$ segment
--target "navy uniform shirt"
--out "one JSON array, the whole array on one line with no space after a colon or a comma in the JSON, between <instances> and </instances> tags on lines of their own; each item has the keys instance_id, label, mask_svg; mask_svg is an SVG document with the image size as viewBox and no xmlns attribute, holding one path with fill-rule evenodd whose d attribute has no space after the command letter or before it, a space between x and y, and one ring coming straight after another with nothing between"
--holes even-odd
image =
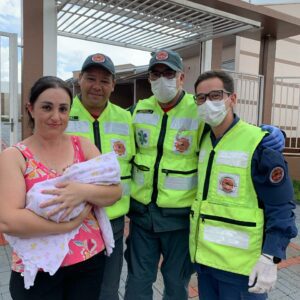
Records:
<instances>
[{"instance_id":1,"label":"navy uniform shirt","mask_svg":"<svg viewBox=\"0 0 300 300\"><path fill-rule=\"evenodd\" d=\"M282 259L286 259L285 252L291 238L297 236L297 229L295 223L295 217L292 210L295 208L293 186L290 178L288 174L288 168L283 156L280 152L263 147L260 142L253 155L251 165L252 180L256 191L260 207L264 208L265 224L265 233L262 252ZM234 283L248 282L248 277L224 271L211 268L197 264L196 269L202 272L214 272L214 275L218 277L222 280ZM216 139L212 131L211 130L210 134L212 144L214 148L223 137ZM225 133L231 129L240 119L235 115L234 121Z\"/></svg>"},{"instance_id":2,"label":"navy uniform shirt","mask_svg":"<svg viewBox=\"0 0 300 300\"><path fill-rule=\"evenodd\" d=\"M128 214L130 220L147 230L150 230L154 232L163 232L179 230L188 229L189 227L189 214L190 208L161 208L156 205L156 203L151 203L147 205L144 205L136 201L132 201L130 205L130 211Z\"/></svg>"}]
</instances>

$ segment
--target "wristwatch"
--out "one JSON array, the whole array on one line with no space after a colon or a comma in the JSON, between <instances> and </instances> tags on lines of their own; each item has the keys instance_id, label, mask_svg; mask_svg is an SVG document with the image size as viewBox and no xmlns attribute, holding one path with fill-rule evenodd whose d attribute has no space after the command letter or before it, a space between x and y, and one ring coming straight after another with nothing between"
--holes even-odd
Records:
<instances>
[{"instance_id":1,"label":"wristwatch","mask_svg":"<svg viewBox=\"0 0 300 300\"><path fill-rule=\"evenodd\" d=\"M262 253L262 255L270 260L273 260L271 261L275 264L277 264L281 262L281 258L279 258L275 256L270 255Z\"/></svg>"}]
</instances>

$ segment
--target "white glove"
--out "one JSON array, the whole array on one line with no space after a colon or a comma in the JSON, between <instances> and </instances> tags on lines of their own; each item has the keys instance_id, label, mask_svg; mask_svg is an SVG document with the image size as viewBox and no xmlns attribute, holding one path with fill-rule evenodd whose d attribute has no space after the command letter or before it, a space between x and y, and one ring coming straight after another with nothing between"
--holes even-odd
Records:
<instances>
[{"instance_id":1,"label":"white glove","mask_svg":"<svg viewBox=\"0 0 300 300\"><path fill-rule=\"evenodd\" d=\"M277 266L273 261L273 257L269 255L263 254L262 254L256 264L253 268L251 273L249 277L249 280L248 285L251 286L255 283L255 285L247 290L250 292L253 293L261 294L269 292L272 288L274 288L277 278Z\"/></svg>"}]
</instances>

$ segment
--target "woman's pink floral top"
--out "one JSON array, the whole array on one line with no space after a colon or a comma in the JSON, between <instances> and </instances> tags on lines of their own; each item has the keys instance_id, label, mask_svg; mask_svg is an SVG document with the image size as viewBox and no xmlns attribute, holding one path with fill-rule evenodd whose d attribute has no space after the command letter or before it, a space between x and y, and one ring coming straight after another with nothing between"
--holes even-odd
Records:
<instances>
[{"instance_id":1,"label":"woman's pink floral top","mask_svg":"<svg viewBox=\"0 0 300 300\"><path fill-rule=\"evenodd\" d=\"M78 233L69 243L69 252L66 256L61 266L66 266L75 264L86 260L104 250L105 246L98 223L93 213L90 213L83 223ZM48 168L40 162L24 144L20 143L15 145L23 155L26 161L26 169L24 174L24 178L26 186L26 193L35 183L59 176L55 171ZM71 140L74 148L74 163L85 161L85 160L78 137L71 136ZM19 272L23 272L24 268L22 261L14 252L12 255L12 270Z\"/></svg>"}]
</instances>

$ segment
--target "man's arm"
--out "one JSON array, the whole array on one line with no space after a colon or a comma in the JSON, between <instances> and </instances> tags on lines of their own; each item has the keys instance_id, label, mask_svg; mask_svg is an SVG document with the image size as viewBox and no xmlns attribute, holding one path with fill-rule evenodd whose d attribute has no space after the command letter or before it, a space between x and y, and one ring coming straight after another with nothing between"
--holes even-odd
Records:
<instances>
[{"instance_id":1,"label":"man's arm","mask_svg":"<svg viewBox=\"0 0 300 300\"><path fill-rule=\"evenodd\" d=\"M262 253L260 257L253 268L249 277L249 292L256 293L265 293L270 291L275 285L277 278L277 263L286 257L286 249L291 239L297 235L297 229L295 223L295 217L293 211L295 207L293 199L293 189L291 181L288 175L288 168L283 156L280 152L259 145L254 154L252 161L252 179L259 201L259 205L264 211L265 222L264 231L264 239L262 249Z\"/></svg>"},{"instance_id":2,"label":"man's arm","mask_svg":"<svg viewBox=\"0 0 300 300\"><path fill-rule=\"evenodd\" d=\"M277 151L259 146L255 154L252 163L252 176L255 189L264 209L265 221L265 238L263 246L263 253L275 256L284 259L285 257L285 250L291 238L295 237L297 235L297 231L293 209L295 208L293 187L292 182L288 174L288 167L282 154Z\"/></svg>"}]
</instances>

